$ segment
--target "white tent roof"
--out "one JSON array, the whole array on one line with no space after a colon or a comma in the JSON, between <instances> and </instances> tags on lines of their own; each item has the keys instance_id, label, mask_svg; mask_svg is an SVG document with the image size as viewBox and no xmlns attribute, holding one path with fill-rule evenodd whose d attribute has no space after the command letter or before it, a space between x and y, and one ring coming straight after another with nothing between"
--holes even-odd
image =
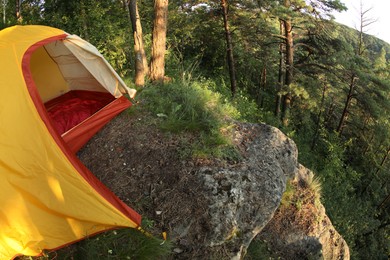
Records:
<instances>
[{"instance_id":1,"label":"white tent roof","mask_svg":"<svg viewBox=\"0 0 390 260\"><path fill-rule=\"evenodd\" d=\"M70 90L87 89L93 91L107 91L117 98L127 91L131 97L134 97L136 91L127 87L123 81L110 65L94 46L79 37L75 35L68 35L63 41L56 41L45 45L44 48L58 66L62 74L70 89Z\"/></svg>"}]
</instances>

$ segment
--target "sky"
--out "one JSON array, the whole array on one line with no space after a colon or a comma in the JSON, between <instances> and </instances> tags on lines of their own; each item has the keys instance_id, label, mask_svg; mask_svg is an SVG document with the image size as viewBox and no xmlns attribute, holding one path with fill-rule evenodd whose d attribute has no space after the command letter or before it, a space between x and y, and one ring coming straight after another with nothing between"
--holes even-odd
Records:
<instances>
[{"instance_id":1,"label":"sky","mask_svg":"<svg viewBox=\"0 0 390 260\"><path fill-rule=\"evenodd\" d=\"M367 14L367 18L373 19L377 19L373 24L367 27L367 31L365 33L369 34L386 41L386 42L390 43L390 0L362 0L363 6L363 10L368 10L366 9L372 8ZM360 21L360 0L340 0L347 6L348 10L340 13L334 13L337 22L341 23L353 28L357 28Z\"/></svg>"}]
</instances>

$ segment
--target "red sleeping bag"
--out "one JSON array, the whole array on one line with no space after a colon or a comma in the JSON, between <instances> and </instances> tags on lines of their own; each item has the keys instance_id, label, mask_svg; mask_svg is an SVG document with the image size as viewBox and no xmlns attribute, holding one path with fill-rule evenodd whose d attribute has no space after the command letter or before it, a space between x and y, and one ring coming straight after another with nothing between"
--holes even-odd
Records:
<instances>
[{"instance_id":1,"label":"red sleeping bag","mask_svg":"<svg viewBox=\"0 0 390 260\"><path fill-rule=\"evenodd\" d=\"M80 123L101 109L115 99L110 93L77 90L75 91L71 91L61 96L49 101L45 103L45 106L49 115L53 122L54 126L60 135L61 135Z\"/></svg>"}]
</instances>

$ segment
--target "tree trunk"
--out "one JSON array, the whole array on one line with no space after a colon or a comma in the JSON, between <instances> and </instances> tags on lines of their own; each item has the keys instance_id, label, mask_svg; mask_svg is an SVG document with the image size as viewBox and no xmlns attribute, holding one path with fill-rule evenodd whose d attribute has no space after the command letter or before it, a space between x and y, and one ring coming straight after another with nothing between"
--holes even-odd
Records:
<instances>
[{"instance_id":1,"label":"tree trunk","mask_svg":"<svg viewBox=\"0 0 390 260\"><path fill-rule=\"evenodd\" d=\"M266 89L267 77L267 70L265 66L262 70L261 76L260 79L259 94L259 98L258 103L262 109L264 106L264 102Z\"/></svg>"},{"instance_id":2,"label":"tree trunk","mask_svg":"<svg viewBox=\"0 0 390 260\"><path fill-rule=\"evenodd\" d=\"M149 68L147 59L145 51L143 36L143 32L142 28L141 21L138 10L138 8L137 6L136 13L136 18L137 16L136 23L136 27L138 36L140 40L140 50L142 58L144 70L144 76L148 76L149 74Z\"/></svg>"},{"instance_id":3,"label":"tree trunk","mask_svg":"<svg viewBox=\"0 0 390 260\"><path fill-rule=\"evenodd\" d=\"M364 1L360 0L359 21L359 29L358 44L357 48L356 53L358 56L362 56L365 51L366 47L365 49L364 35L367 31L369 26L378 21L376 20L378 19L371 18L366 16L372 11L372 7L367 9L363 9L363 2Z\"/></svg>"},{"instance_id":4,"label":"tree trunk","mask_svg":"<svg viewBox=\"0 0 390 260\"><path fill-rule=\"evenodd\" d=\"M293 77L294 56L293 41L292 27L291 20L287 20L283 21L284 27L285 36L286 60L286 66L285 85L287 88L287 92L283 97L283 108L282 121L284 126L288 126L289 122L290 113L292 96L290 88L290 84L292 83Z\"/></svg>"},{"instance_id":5,"label":"tree trunk","mask_svg":"<svg viewBox=\"0 0 390 260\"><path fill-rule=\"evenodd\" d=\"M341 135L343 130L345 126L345 122L348 116L349 112L348 110L352 99L355 86L355 83L357 79L357 78L354 73L351 78L351 80L349 88L349 92L347 96L342 114L340 119L339 124L336 131Z\"/></svg>"},{"instance_id":6,"label":"tree trunk","mask_svg":"<svg viewBox=\"0 0 390 260\"><path fill-rule=\"evenodd\" d=\"M370 138L368 138L367 144L363 152L362 153L363 156L367 156L366 155L371 147L371 145L375 137L375 134L371 134Z\"/></svg>"},{"instance_id":7,"label":"tree trunk","mask_svg":"<svg viewBox=\"0 0 390 260\"><path fill-rule=\"evenodd\" d=\"M18 23L21 23L22 19L21 12L21 0L16 0L16 9L15 11L16 15L16 19Z\"/></svg>"},{"instance_id":8,"label":"tree trunk","mask_svg":"<svg viewBox=\"0 0 390 260\"><path fill-rule=\"evenodd\" d=\"M5 28L6 24L6 14L7 0L3 0L2 2L3 6L3 25Z\"/></svg>"},{"instance_id":9,"label":"tree trunk","mask_svg":"<svg viewBox=\"0 0 390 260\"><path fill-rule=\"evenodd\" d=\"M375 19L371 19L366 17L367 13L372 9L363 10L363 4L361 0L360 2L360 24L358 41L358 45L356 51L356 55L359 56L363 56L364 50L365 52L364 41L363 36L367 27L376 21ZM349 91L344 107L342 115L340 119L338 127L336 131L341 135L343 130L345 126L345 122L349 114L349 113L348 109L352 100L354 90L356 85L356 81L358 78L355 73L353 73L351 79L350 85L349 87Z\"/></svg>"},{"instance_id":10,"label":"tree trunk","mask_svg":"<svg viewBox=\"0 0 390 260\"><path fill-rule=\"evenodd\" d=\"M379 209L383 208L388 204L390 203L390 194L389 194L385 197L386 198L382 200L380 204L379 204L377 208Z\"/></svg>"},{"instance_id":11,"label":"tree trunk","mask_svg":"<svg viewBox=\"0 0 390 260\"><path fill-rule=\"evenodd\" d=\"M154 11L155 9L155 14L153 32L152 55L150 71L150 78L152 82L159 83L163 83L165 74L165 62L166 40L167 25L168 13L168 0L155 0Z\"/></svg>"},{"instance_id":12,"label":"tree trunk","mask_svg":"<svg viewBox=\"0 0 390 260\"><path fill-rule=\"evenodd\" d=\"M145 53L143 44L142 33L142 29L138 12L137 4L137 0L129 0L128 6L133 33L134 39L135 64L135 84L138 88L144 86L145 82L145 68L147 64L143 62L146 61Z\"/></svg>"},{"instance_id":13,"label":"tree trunk","mask_svg":"<svg viewBox=\"0 0 390 260\"><path fill-rule=\"evenodd\" d=\"M80 0L81 16L82 22L83 34L84 32L83 38L87 41L91 40L90 39L88 29L87 19L86 14L86 7L84 1L85 0Z\"/></svg>"},{"instance_id":14,"label":"tree trunk","mask_svg":"<svg viewBox=\"0 0 390 260\"><path fill-rule=\"evenodd\" d=\"M279 56L280 54L279 64L278 83L276 91L277 91L276 95L275 104L275 109L274 114L277 118L280 114L280 110L282 97L280 93L281 90L284 85L285 73L285 60L284 55L285 51L285 47L283 42L282 41L279 45ZM280 20L280 35L284 37L284 27L283 22L284 21Z\"/></svg>"},{"instance_id":15,"label":"tree trunk","mask_svg":"<svg viewBox=\"0 0 390 260\"><path fill-rule=\"evenodd\" d=\"M234 62L233 51L233 47L232 43L231 34L228 23L228 15L227 17L228 11L228 5L227 0L221 0L221 4L223 16L224 25L226 42L227 44L227 56L229 69L229 73L231 86L231 90L232 96L234 96L236 92L236 79Z\"/></svg>"},{"instance_id":16,"label":"tree trunk","mask_svg":"<svg viewBox=\"0 0 390 260\"><path fill-rule=\"evenodd\" d=\"M382 160L379 167L377 169L375 173L377 175L384 165L387 160L388 157L390 153L390 147L387 149L387 153L386 151L385 155Z\"/></svg>"}]
</instances>

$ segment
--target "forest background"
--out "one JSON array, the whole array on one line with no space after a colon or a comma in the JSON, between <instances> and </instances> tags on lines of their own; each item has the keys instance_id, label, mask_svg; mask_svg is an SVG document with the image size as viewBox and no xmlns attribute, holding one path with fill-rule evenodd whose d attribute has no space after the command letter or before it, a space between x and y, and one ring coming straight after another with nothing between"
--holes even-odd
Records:
<instances>
[{"instance_id":1,"label":"forest background","mask_svg":"<svg viewBox=\"0 0 390 260\"><path fill-rule=\"evenodd\" d=\"M338 0L267 0L215 1L178 0L174 1L162 0L109 0L1 0L0 29L17 24L41 24L56 27L80 36L96 46L131 86L140 89L158 84L196 84L219 94L222 101L234 105L239 113L239 119L254 122L264 122L279 128L297 143L300 153L299 162L316 172L322 183L322 200L335 227L347 241L354 259L387 259L390 255L390 114L390 45L365 33L376 18L368 9L362 9L358 15L360 19L357 30L335 23L329 14L346 9Z\"/></svg>"}]
</instances>

